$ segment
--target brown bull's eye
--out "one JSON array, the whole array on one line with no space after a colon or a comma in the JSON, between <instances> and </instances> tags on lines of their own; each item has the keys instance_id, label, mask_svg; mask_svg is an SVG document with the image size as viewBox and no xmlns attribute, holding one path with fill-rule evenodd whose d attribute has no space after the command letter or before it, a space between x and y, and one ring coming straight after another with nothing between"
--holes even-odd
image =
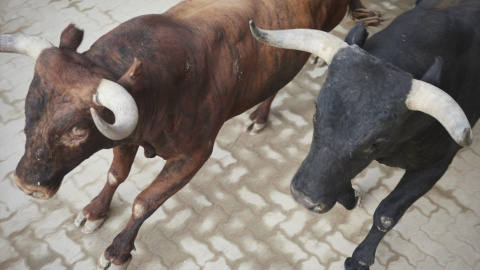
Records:
<instances>
[{"instance_id":1,"label":"brown bull's eye","mask_svg":"<svg viewBox=\"0 0 480 270\"><path fill-rule=\"evenodd\" d=\"M74 147L79 145L88 139L89 131L90 130L78 127L73 127L72 130L64 134L60 139L58 143L60 145L62 145L70 147Z\"/></svg>"}]
</instances>

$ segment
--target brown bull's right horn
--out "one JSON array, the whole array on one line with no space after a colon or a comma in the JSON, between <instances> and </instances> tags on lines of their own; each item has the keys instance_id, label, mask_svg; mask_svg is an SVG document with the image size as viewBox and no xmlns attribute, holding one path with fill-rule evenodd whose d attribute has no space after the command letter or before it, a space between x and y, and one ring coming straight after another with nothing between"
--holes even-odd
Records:
<instances>
[{"instance_id":1,"label":"brown bull's right horn","mask_svg":"<svg viewBox=\"0 0 480 270\"><path fill-rule=\"evenodd\" d=\"M101 133L112 140L120 140L129 136L136 128L138 120L138 109L134 99L122 86L114 82L104 79L103 79L97 89L97 91L93 97L93 101L98 105L103 106L111 110L115 116L115 123L111 125L105 122L97 113L94 108L90 108L91 113L95 124Z\"/></svg>"},{"instance_id":2,"label":"brown bull's right horn","mask_svg":"<svg viewBox=\"0 0 480 270\"><path fill-rule=\"evenodd\" d=\"M275 30L263 30L255 26L254 22L250 20L250 28L253 35L257 40L275 47L298 50L302 51L309 52L320 57L328 64L330 64L335 54L341 48L349 45L339 38L329 33L318 30L308 29Z\"/></svg>"},{"instance_id":3,"label":"brown bull's right horn","mask_svg":"<svg viewBox=\"0 0 480 270\"><path fill-rule=\"evenodd\" d=\"M40 37L32 36L21 34L15 34L13 35L7 34L5 35L0 35L0 52L4 52L15 53L26 55L36 60L42 51L45 49L53 47L51 43L45 39Z\"/></svg>"}]
</instances>

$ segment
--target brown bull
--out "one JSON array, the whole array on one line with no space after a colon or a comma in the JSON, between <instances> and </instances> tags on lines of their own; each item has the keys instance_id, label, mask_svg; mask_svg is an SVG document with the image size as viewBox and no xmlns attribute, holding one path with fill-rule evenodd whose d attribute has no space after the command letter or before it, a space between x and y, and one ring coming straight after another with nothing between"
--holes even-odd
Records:
<instances>
[{"instance_id":1,"label":"brown bull","mask_svg":"<svg viewBox=\"0 0 480 270\"><path fill-rule=\"evenodd\" d=\"M26 145L25 152L15 171L15 182L24 192L37 198L48 199L56 193L65 175L94 153L102 149L113 148L114 157L104 189L80 212L75 223L88 233L96 229L106 218L114 192L127 177L139 146L143 147L147 157L159 156L167 160L164 168L146 189L138 195L133 203L132 216L122 232L118 234L100 259L98 268L125 269L130 261L135 238L142 223L171 196L187 184L210 156L216 136L224 122L263 101L270 99L296 75L309 57L309 53L283 50L264 45L254 40L249 31L248 21L254 17L258 24L266 28L311 28L329 31L341 21L349 6L351 13L362 5L356 0L302 0L294 1L266 0L195 0L182 2L161 15L148 15L135 18L122 24L95 42L89 50L81 54L76 52L84 33L71 24L62 33L59 47L52 46L49 42L40 38L21 35L5 35L0 38L0 51L26 54L36 59L35 72L26 100ZM254 113L266 116L270 102Z\"/></svg>"}]
</instances>

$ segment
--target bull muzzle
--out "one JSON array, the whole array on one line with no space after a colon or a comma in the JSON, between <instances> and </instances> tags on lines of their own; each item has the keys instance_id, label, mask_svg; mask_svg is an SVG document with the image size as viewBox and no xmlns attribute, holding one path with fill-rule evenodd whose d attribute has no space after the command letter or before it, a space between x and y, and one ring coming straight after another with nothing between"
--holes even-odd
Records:
<instances>
[{"instance_id":1,"label":"bull muzzle","mask_svg":"<svg viewBox=\"0 0 480 270\"><path fill-rule=\"evenodd\" d=\"M336 201L337 200L331 200L323 202L324 201L314 201L312 198L301 191L294 188L293 183L291 186L291 193L295 200L309 210L315 213L325 213L329 211L334 205Z\"/></svg>"},{"instance_id":2,"label":"bull muzzle","mask_svg":"<svg viewBox=\"0 0 480 270\"><path fill-rule=\"evenodd\" d=\"M25 185L23 181L18 177L16 173L14 173L14 180L17 187L21 190L27 195L31 196L37 199L47 200L49 199L56 193L58 189L53 190L49 190L46 188L39 185L37 186L33 186Z\"/></svg>"}]
</instances>

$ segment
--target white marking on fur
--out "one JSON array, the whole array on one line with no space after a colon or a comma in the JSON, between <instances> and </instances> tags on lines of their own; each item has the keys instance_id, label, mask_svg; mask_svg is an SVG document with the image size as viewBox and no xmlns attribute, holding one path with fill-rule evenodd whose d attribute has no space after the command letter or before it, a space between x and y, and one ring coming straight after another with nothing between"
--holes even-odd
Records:
<instances>
[{"instance_id":1,"label":"white marking on fur","mask_svg":"<svg viewBox=\"0 0 480 270\"><path fill-rule=\"evenodd\" d=\"M382 216L380 219L382 226L386 229L383 229L378 226L377 227L380 231L385 232L386 232L391 228L393 221L392 219L388 217Z\"/></svg>"},{"instance_id":2,"label":"white marking on fur","mask_svg":"<svg viewBox=\"0 0 480 270\"><path fill-rule=\"evenodd\" d=\"M385 228L387 228L387 229L391 227L392 223L392 219L388 217L382 216L381 219L381 221Z\"/></svg>"},{"instance_id":3,"label":"white marking on fur","mask_svg":"<svg viewBox=\"0 0 480 270\"><path fill-rule=\"evenodd\" d=\"M133 210L133 214L135 218L139 218L145 214L146 210L144 206L138 203L136 204L135 205Z\"/></svg>"},{"instance_id":4,"label":"white marking on fur","mask_svg":"<svg viewBox=\"0 0 480 270\"><path fill-rule=\"evenodd\" d=\"M108 183L111 185L116 185L118 182L117 178L110 172L108 175Z\"/></svg>"}]
</instances>

